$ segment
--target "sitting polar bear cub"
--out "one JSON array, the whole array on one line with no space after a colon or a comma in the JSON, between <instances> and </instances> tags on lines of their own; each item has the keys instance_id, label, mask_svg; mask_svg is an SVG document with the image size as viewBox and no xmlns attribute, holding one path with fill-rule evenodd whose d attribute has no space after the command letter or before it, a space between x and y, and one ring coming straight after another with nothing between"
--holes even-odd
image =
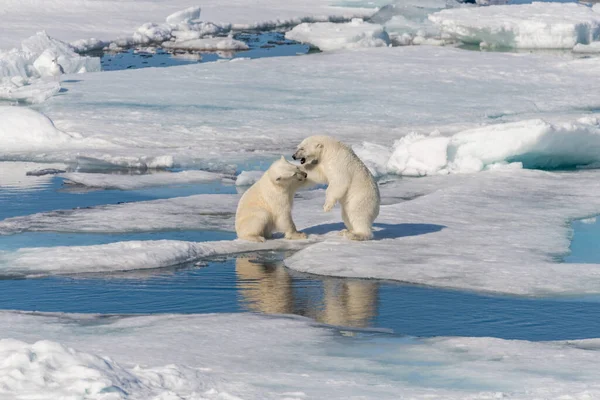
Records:
<instances>
[{"instance_id":1,"label":"sitting polar bear cub","mask_svg":"<svg viewBox=\"0 0 600 400\"><path fill-rule=\"evenodd\" d=\"M311 136L302 141L293 157L294 160L300 160L302 164L309 173L309 181L328 185L326 192L326 199L323 209L328 213L339 200L342 210L342 218L348 230L342 230L341 234L352 240L367 240L372 238L372 223L379 214L380 202L380 195L378 187L373 177L367 168L350 147L328 136Z\"/></svg>"},{"instance_id":2,"label":"sitting polar bear cub","mask_svg":"<svg viewBox=\"0 0 600 400\"><path fill-rule=\"evenodd\" d=\"M236 213L235 227L238 238L261 243L271 236L272 232L283 232L286 239L306 239L306 233L298 232L291 215L294 193L306 182L307 174L298 167L288 162L282 156L280 160L275 161L257 182L246 191L241 198Z\"/></svg>"}]
</instances>

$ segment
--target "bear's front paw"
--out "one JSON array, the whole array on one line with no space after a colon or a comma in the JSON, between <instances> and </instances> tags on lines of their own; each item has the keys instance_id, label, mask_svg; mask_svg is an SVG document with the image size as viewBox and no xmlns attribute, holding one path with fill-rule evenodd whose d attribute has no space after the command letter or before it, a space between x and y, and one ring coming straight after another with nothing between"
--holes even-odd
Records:
<instances>
[{"instance_id":1,"label":"bear's front paw","mask_svg":"<svg viewBox=\"0 0 600 400\"><path fill-rule=\"evenodd\" d=\"M285 235L285 238L289 240L297 240L306 239L307 237L306 233L302 232L292 232L294 233L289 233Z\"/></svg>"},{"instance_id":2,"label":"bear's front paw","mask_svg":"<svg viewBox=\"0 0 600 400\"><path fill-rule=\"evenodd\" d=\"M336 203L325 203L323 207L324 212L328 212L332 210L335 204Z\"/></svg>"}]
</instances>

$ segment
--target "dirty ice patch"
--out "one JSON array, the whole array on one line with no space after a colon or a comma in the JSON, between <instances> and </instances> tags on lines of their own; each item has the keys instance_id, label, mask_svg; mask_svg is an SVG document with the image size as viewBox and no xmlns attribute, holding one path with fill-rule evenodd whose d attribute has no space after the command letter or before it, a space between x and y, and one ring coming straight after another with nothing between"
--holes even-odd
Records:
<instances>
[{"instance_id":1,"label":"dirty ice patch","mask_svg":"<svg viewBox=\"0 0 600 400\"><path fill-rule=\"evenodd\" d=\"M424 339L388 337L342 337L337 330L319 326L304 318L274 317L244 313L234 314L119 316L7 312L0 312L0 326L3 339L0 343L0 378L2 394L15 398L45 397L48 393L69 397L81 394L90 399L138 399L155 398L272 400L313 398L342 399L398 399L398 392L411 399L478 400L509 398L528 400L543 398L597 398L600 394L600 374L597 367L598 339L548 342L535 342L489 338L445 337ZM256 343L269 343L267 348Z\"/></svg>"},{"instance_id":2,"label":"dirty ice patch","mask_svg":"<svg viewBox=\"0 0 600 400\"><path fill-rule=\"evenodd\" d=\"M396 141L391 150L384 146L366 143L355 147L355 151L364 161L374 175L396 174L406 176L419 176L455 173L471 173L494 168L562 169L588 165L592 168L600 162L600 124L597 118L585 117L573 122L553 124L540 119L493 125L463 131L451 136L443 136L436 132L427 135L412 133Z\"/></svg>"},{"instance_id":3,"label":"dirty ice patch","mask_svg":"<svg viewBox=\"0 0 600 400\"><path fill-rule=\"evenodd\" d=\"M333 23L329 22L317 23L303 23L286 32L285 37L290 40L294 40L303 43L308 43L317 48L323 51L329 51L365 47L386 47L391 43L388 34L382 26L363 21L362 19L354 19L348 23Z\"/></svg>"},{"instance_id":4,"label":"dirty ice patch","mask_svg":"<svg viewBox=\"0 0 600 400\"><path fill-rule=\"evenodd\" d=\"M438 185L436 190L409 201L383 206L375 224L374 240L366 242L355 242L333 237L302 250L284 261L288 267L304 272L330 276L390 279L410 283L448 288L529 296L547 296L593 294L600 294L600 264L568 264L559 262L569 252L570 220L600 214L600 203L597 194L600 189L600 171L582 171L575 173L554 173L524 170L513 170L509 172L491 171L473 175L454 175L410 180L413 185L426 184L432 179ZM307 233L339 231L344 226L338 213L337 224L323 224L304 229L301 215L296 224ZM398 190L407 179L384 186L389 193Z\"/></svg>"},{"instance_id":5,"label":"dirty ice patch","mask_svg":"<svg viewBox=\"0 0 600 400\"><path fill-rule=\"evenodd\" d=\"M485 47L512 48L565 49L572 49L577 43L587 44L600 39L600 14L585 5L570 3L545 3L538 2L530 4L464 8L444 10L429 16L430 20L439 26L442 32L464 43L475 44Z\"/></svg>"},{"instance_id":6,"label":"dirty ice patch","mask_svg":"<svg viewBox=\"0 0 600 400\"><path fill-rule=\"evenodd\" d=\"M208 257L241 253L250 251L271 250L289 250L302 248L309 244L312 240L303 240L293 241L277 239L262 243L255 243L238 240L230 241L204 242L191 242L171 240L131 241L118 242L100 245L82 246L61 246L46 248L25 248L14 251L0 251L0 274L14 276L30 276L60 274L94 273L164 268L194 261Z\"/></svg>"},{"instance_id":7,"label":"dirty ice patch","mask_svg":"<svg viewBox=\"0 0 600 400\"><path fill-rule=\"evenodd\" d=\"M87 233L113 233L150 232L172 230L215 230L234 231L234 217L239 196L231 195L210 194L212 195L198 195L165 199L126 203L68 210L58 210L4 219L0 223L0 236L26 232L64 232Z\"/></svg>"},{"instance_id":8,"label":"dirty ice patch","mask_svg":"<svg viewBox=\"0 0 600 400\"><path fill-rule=\"evenodd\" d=\"M84 173L74 172L61 174L60 177L64 178L66 184L73 185L78 185L93 188L109 189L128 190L132 190L156 186L202 183L224 180L228 176L218 173L196 170L187 170L189 171L172 172L159 172L147 174L137 175L107 174L99 173Z\"/></svg>"}]
</instances>

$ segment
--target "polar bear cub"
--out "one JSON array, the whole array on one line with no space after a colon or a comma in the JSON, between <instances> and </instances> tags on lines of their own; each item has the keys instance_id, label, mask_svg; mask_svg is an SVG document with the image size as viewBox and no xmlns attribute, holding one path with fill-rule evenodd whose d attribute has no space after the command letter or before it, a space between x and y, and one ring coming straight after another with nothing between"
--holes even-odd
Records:
<instances>
[{"instance_id":1,"label":"polar bear cub","mask_svg":"<svg viewBox=\"0 0 600 400\"><path fill-rule=\"evenodd\" d=\"M340 233L351 240L367 240L372 238L372 223L379 214L380 204L380 195L378 187L371 173L350 147L329 136L311 136L302 141L292 159L299 160L309 174L308 180L317 183L328 184L325 203L323 209L328 213L339 201L342 211L342 218L347 228Z\"/></svg>"},{"instance_id":2,"label":"polar bear cub","mask_svg":"<svg viewBox=\"0 0 600 400\"><path fill-rule=\"evenodd\" d=\"M275 161L257 182L248 189L242 196L239 202L236 214L235 227L238 238L258 242L262 242L271 237L272 232L283 232L286 239L306 239L306 233L298 232L292 218L292 209L294 193L305 183L308 174L289 162L282 156L279 160Z\"/></svg>"}]
</instances>

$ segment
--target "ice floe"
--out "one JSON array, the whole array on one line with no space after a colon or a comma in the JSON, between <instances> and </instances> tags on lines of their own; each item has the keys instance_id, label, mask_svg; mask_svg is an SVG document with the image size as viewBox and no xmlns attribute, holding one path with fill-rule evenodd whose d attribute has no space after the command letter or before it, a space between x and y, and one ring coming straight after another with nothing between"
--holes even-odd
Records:
<instances>
[{"instance_id":1,"label":"ice floe","mask_svg":"<svg viewBox=\"0 0 600 400\"><path fill-rule=\"evenodd\" d=\"M125 271L171 267L209 257L241 253L250 251L269 250L290 250L302 248L312 241L304 240L293 241L281 239L276 239L260 244L238 240L230 241L204 242L191 242L171 240L127 241L118 242L100 245L80 246L59 246L47 248L23 248L16 251L0 251L0 274L12 276L34 276L52 274L68 274Z\"/></svg>"},{"instance_id":2,"label":"ice floe","mask_svg":"<svg viewBox=\"0 0 600 400\"><path fill-rule=\"evenodd\" d=\"M110 174L94 173L82 173L74 172L61 174L60 176L65 179L65 183L75 185L80 185L93 188L131 190L154 186L200 183L223 180L228 176L218 173L196 170L189 170L171 173L167 172L136 175Z\"/></svg>"},{"instance_id":3,"label":"ice floe","mask_svg":"<svg viewBox=\"0 0 600 400\"><path fill-rule=\"evenodd\" d=\"M192 196L109 205L69 210L60 210L10 218L0 221L0 236L28 231L53 232L83 232L110 233L143 232L171 230L191 230L195 229L214 230L233 230L233 217L235 213L239 197L235 195L195 195Z\"/></svg>"},{"instance_id":4,"label":"ice floe","mask_svg":"<svg viewBox=\"0 0 600 400\"><path fill-rule=\"evenodd\" d=\"M0 162L0 188L12 190L34 190L43 188L47 184L48 184L54 175L50 173L46 174L35 174L35 171L47 170L48 171L64 172L67 166L63 164L38 164L30 162Z\"/></svg>"},{"instance_id":5,"label":"ice floe","mask_svg":"<svg viewBox=\"0 0 600 400\"><path fill-rule=\"evenodd\" d=\"M262 0L254 1L244 0L225 5L218 0L208 0L195 4L185 0L142 0L133 2L120 2L117 7L112 0L98 0L90 3L80 0L56 0L42 7L36 2L25 3L19 0L6 0L3 17L3 34L0 38L0 50L16 47L20 40L40 30L45 30L52 36L64 41L70 42L92 38L104 42L110 42L120 38L130 38L135 28L148 23L158 24L162 21L169 25L185 25L201 17L203 21L212 22L226 28L245 29L269 29L280 26L288 26L310 21L324 21L369 16L377 9L373 6L361 7L334 7L329 0L290 0L284 4L271 0Z\"/></svg>"},{"instance_id":6,"label":"ice floe","mask_svg":"<svg viewBox=\"0 0 600 400\"><path fill-rule=\"evenodd\" d=\"M531 4L513 5L502 5L487 7L473 7L444 10L429 16L430 20L440 27L442 32L464 43L475 44L485 47L543 49L571 49L577 44L587 44L600 39L600 15L587 6L574 3L551 3L535 2Z\"/></svg>"},{"instance_id":7,"label":"ice floe","mask_svg":"<svg viewBox=\"0 0 600 400\"><path fill-rule=\"evenodd\" d=\"M214 38L205 38L185 40L169 41L161 43L163 47L169 49L175 49L199 51L237 51L248 50L249 47L243 42L232 38L226 38L216 37Z\"/></svg>"},{"instance_id":8,"label":"ice floe","mask_svg":"<svg viewBox=\"0 0 600 400\"><path fill-rule=\"evenodd\" d=\"M235 182L237 186L249 186L253 184L260 179L264 173L264 171L242 171L237 177Z\"/></svg>"},{"instance_id":9,"label":"ice floe","mask_svg":"<svg viewBox=\"0 0 600 400\"><path fill-rule=\"evenodd\" d=\"M388 147L409 133L428 134L438 129L441 136L449 136L464 129L505 122L541 118L550 123L573 121L600 105L600 90L596 90L600 60L594 58L575 60L539 55L470 52L452 48L406 46L309 55L302 58L301 67L294 58L259 59L249 63L203 64L158 70L150 68L134 71L118 71L107 74L82 74L76 83L62 82L70 96L54 96L52 103L40 107L62 131L77 132L86 138L102 139L113 146L105 150L90 144L75 151L67 150L30 154L20 153L20 159L73 162L86 157L117 165L148 165L147 160L168 156L175 166L196 167L196 163L211 162L229 164L251 157L258 158L284 155L305 137L320 131L355 145L366 140ZM6 153L0 136L0 151L5 159L16 155ZM153 90L138 90L151 81Z\"/></svg>"},{"instance_id":10,"label":"ice floe","mask_svg":"<svg viewBox=\"0 0 600 400\"><path fill-rule=\"evenodd\" d=\"M14 398L29 398L38 396L71 397L82 395L89 399L162 398L208 399L292 399L315 398L342 399L398 399L398 393L413 399L478 400L504 398L531 400L538 398L596 398L600 393L597 353L599 346L597 339L549 342L533 342L490 338L446 337L426 339L402 338L344 338L334 330L318 326L306 319L241 314L114 316L1 312L0 319L2 338L0 345L0 394Z\"/></svg>"},{"instance_id":11,"label":"ice floe","mask_svg":"<svg viewBox=\"0 0 600 400\"><path fill-rule=\"evenodd\" d=\"M323 51L327 51L365 47L386 47L391 43L388 34L382 26L363 21L362 19L353 19L351 22L342 24L329 22L325 23L303 23L286 32L285 37L288 39L304 43L308 43L318 48Z\"/></svg>"},{"instance_id":12,"label":"ice floe","mask_svg":"<svg viewBox=\"0 0 600 400\"><path fill-rule=\"evenodd\" d=\"M592 53L590 54L600 53L600 41L596 41L598 42L593 42L589 44L578 44L574 46L573 51L575 53Z\"/></svg>"},{"instance_id":13,"label":"ice floe","mask_svg":"<svg viewBox=\"0 0 600 400\"><path fill-rule=\"evenodd\" d=\"M438 131L428 135L410 134L396 141L392 149L368 143L356 147L357 154L362 157L375 175L394 174L410 176L420 176L438 174L479 172L487 168L496 168L507 165L518 168L545 169L567 168L600 163L600 123L596 117L586 117L570 123L552 124L540 119L493 125L460 132L452 136L441 136Z\"/></svg>"},{"instance_id":14,"label":"ice floe","mask_svg":"<svg viewBox=\"0 0 600 400\"><path fill-rule=\"evenodd\" d=\"M596 194L600 188L598 182L599 172L555 173L521 170L504 171L500 170L471 175L459 175L416 179L415 186L432 178L438 189L409 201L383 206L376 222L375 241L359 243L331 237L296 253L284 261L288 267L305 272L332 276L392 279L410 283L451 288L531 296L570 295L589 293L600 293L600 264L561 264L559 259L569 252L570 220L598 214L600 209ZM323 224L304 230L309 233L324 233L342 229L342 223L333 225ZM304 227L301 215L296 222L300 229ZM393 186L385 189L393 193Z\"/></svg>"}]
</instances>

